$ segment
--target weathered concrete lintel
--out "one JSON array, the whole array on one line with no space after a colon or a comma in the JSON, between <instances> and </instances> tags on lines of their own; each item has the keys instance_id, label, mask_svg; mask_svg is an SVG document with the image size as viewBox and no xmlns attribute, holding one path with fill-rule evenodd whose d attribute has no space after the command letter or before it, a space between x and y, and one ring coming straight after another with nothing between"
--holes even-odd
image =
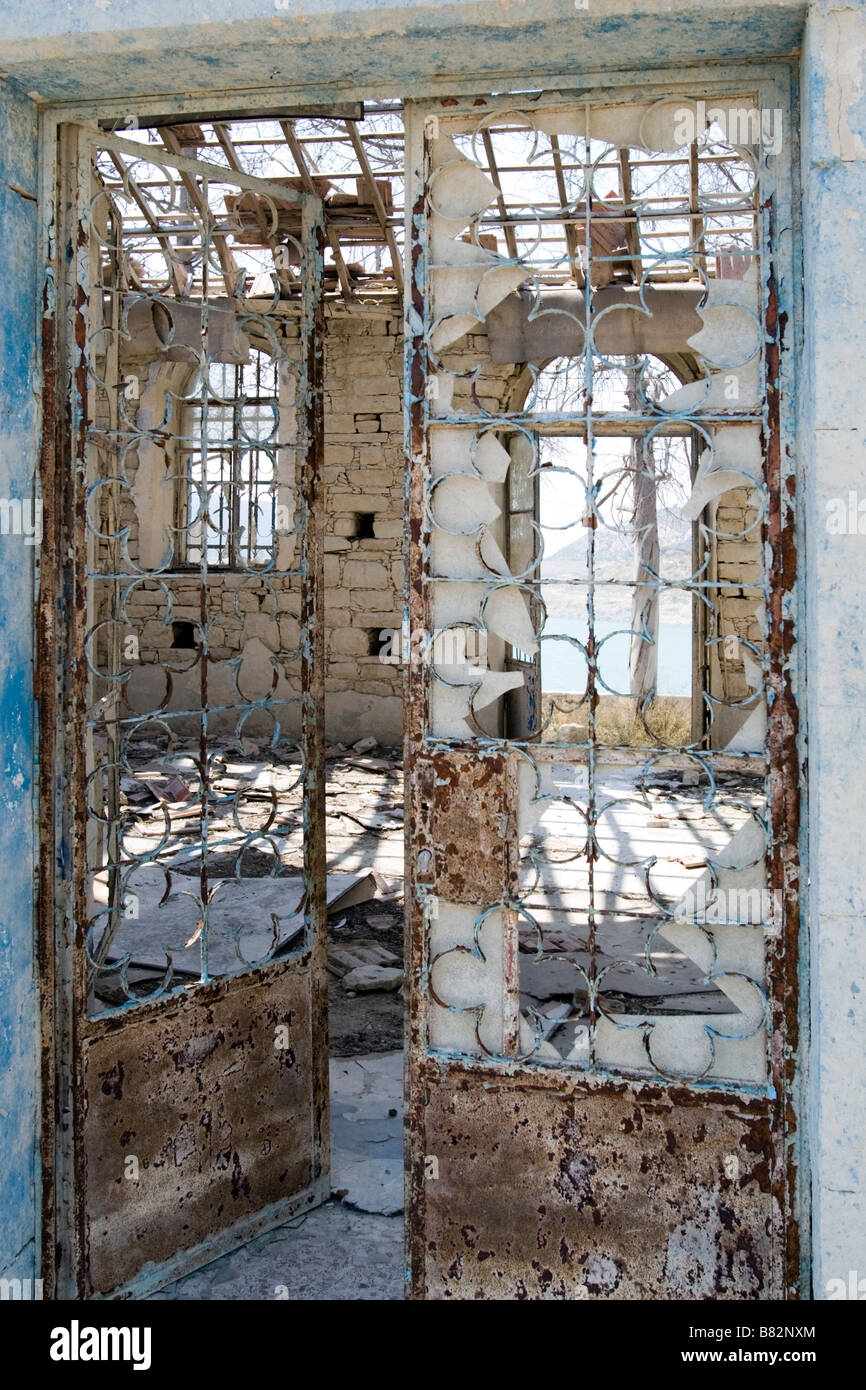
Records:
<instances>
[{"instance_id":1,"label":"weathered concrete lintel","mask_svg":"<svg viewBox=\"0 0 866 1390\"><path fill-rule=\"evenodd\" d=\"M124 303L121 350L125 360L142 359L147 361L196 362L201 354L202 309L199 305L191 303L170 304L144 296L127 296ZM207 348L209 361L242 364L249 360L249 337L239 326L237 314L231 309L212 305L208 308L207 331Z\"/></svg>"},{"instance_id":2,"label":"weathered concrete lintel","mask_svg":"<svg viewBox=\"0 0 866 1390\"><path fill-rule=\"evenodd\" d=\"M346 82L346 54L351 54L353 81L408 95L444 87L439 74L462 75L503 74L549 71L552 53L562 73L631 68L643 73L653 64L735 59L788 53L797 48L807 7L801 0L763 0L732 4L722 0L639 0L594 0L588 11L576 11L571 0L504 0L499 4L404 0L400 3L373 3L369 0L307 0L281 12L271 0L216 0L206 5L178 5L156 0L146 6L126 3L102 10L85 0L35 11L21 0L10 0L0 18L0 63L7 78L48 102L140 94L254 88L298 85L312 98L316 84Z\"/></svg>"}]
</instances>

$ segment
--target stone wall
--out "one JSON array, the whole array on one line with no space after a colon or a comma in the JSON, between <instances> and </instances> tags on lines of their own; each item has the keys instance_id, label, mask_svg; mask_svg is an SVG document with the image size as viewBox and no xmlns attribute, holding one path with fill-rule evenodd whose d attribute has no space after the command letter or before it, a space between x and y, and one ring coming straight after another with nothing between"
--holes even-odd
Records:
<instances>
[{"instance_id":1,"label":"stone wall","mask_svg":"<svg viewBox=\"0 0 866 1390\"><path fill-rule=\"evenodd\" d=\"M340 318L329 321L325 357L325 476L326 492L325 593L327 645L326 728L329 739L352 742L370 733L386 743L402 741L402 667L380 661L381 630L401 628L403 575L402 534L404 456L402 401L402 324L399 312L388 318Z\"/></svg>"},{"instance_id":2,"label":"stone wall","mask_svg":"<svg viewBox=\"0 0 866 1390\"><path fill-rule=\"evenodd\" d=\"M402 667L380 660L387 630L400 630L402 618L402 528L404 460L402 406L402 325L398 313L328 319L325 350L325 512L326 734L331 741L354 742L370 733L387 745L402 739ZM236 702L235 673L242 659L243 692L266 693L276 663L279 679L276 697L290 701L283 713L289 731L299 732L299 591L296 583L214 571L209 580L211 688L228 707ZM748 711L726 707L749 696L744 659L752 654L723 640L730 637L762 646L759 612L760 548L756 494L745 487L727 492L717 505L713 528L723 534L713 547L710 577L744 586L725 594L715 641L707 648L709 691L718 699L716 736L723 744L735 736ZM158 705L165 682L156 666L168 665L176 672L174 708L195 699L194 654L175 649L164 596L156 582L140 584L126 601L126 612L140 643L139 666L129 684L130 704L138 712ZM129 508L130 552L152 566L162 552L166 505L156 502L157 482L172 463L167 451L126 461L137 508ZM514 394L519 369L494 367L488 361L475 385L478 401L493 414L503 409ZM141 410L160 411L159 389L180 390L183 367L160 367L162 383L155 382L155 366L141 368ZM173 621L196 623L200 615L197 577L192 571L187 579L170 581ZM459 373L485 361L486 337L481 333L466 337L449 354L449 367ZM468 377L453 377L453 407L473 412ZM289 431L294 393L283 388L281 431ZM504 650L487 653L494 666L501 666ZM256 715L248 732L267 732ZM146 517L150 535L139 531L139 516ZM500 524L494 528L498 544L505 544Z\"/></svg>"},{"instance_id":3,"label":"stone wall","mask_svg":"<svg viewBox=\"0 0 866 1390\"><path fill-rule=\"evenodd\" d=\"M372 733L383 744L402 742L402 666L379 659L389 630L401 630L404 455L402 401L403 350L401 313L397 310L376 316L334 316L327 321L324 370L325 502L326 736L332 741L353 742ZM291 734L299 731L299 636L300 594L297 582L215 571L209 575L210 700L231 707L241 695L264 696L277 669L276 699L288 701L280 717ZM172 668L174 689L169 709L197 708L197 654L174 647L165 594L156 581L145 581L128 596L124 609L140 645L136 667L127 687L131 709L139 713L157 707L166 684L160 666ZM165 551L164 533L171 516L171 497L161 480L177 466L170 442L158 448L143 447L125 461L132 494L122 505L122 521L129 526L129 553L154 568ZM162 418L161 391L183 391L183 367L136 366L141 382L139 425L142 409ZM195 571L165 583L171 594L171 622L199 622L199 588ZM493 412L503 409L517 369L487 367L475 386L480 402ZM281 498L290 488L291 450L288 438L294 392L281 387ZM484 357L486 335L465 337L459 348L459 371ZM454 406L470 408L468 378L456 378ZM269 717L255 714L244 732L269 733ZM235 727L231 712L211 720L213 728ZM286 567L285 539L280 542L278 565ZM284 332L290 341L297 331L289 324ZM502 652L488 653L500 665Z\"/></svg>"},{"instance_id":4,"label":"stone wall","mask_svg":"<svg viewBox=\"0 0 866 1390\"><path fill-rule=\"evenodd\" d=\"M719 699L735 702L747 699L753 689L747 681L745 658L755 663L764 646L763 625L761 619L763 574L761 528L759 521L760 498L756 490L744 487L732 489L723 495L714 509L714 526L718 534L712 559L715 579L726 584L736 583L740 588L726 590L719 598L719 636L723 639L718 657L719 671L710 688ZM742 647L743 643L751 644L757 652ZM737 638L734 644L727 643L728 638Z\"/></svg>"},{"instance_id":5,"label":"stone wall","mask_svg":"<svg viewBox=\"0 0 866 1390\"><path fill-rule=\"evenodd\" d=\"M353 742L370 733L386 744L398 744L402 738L402 668L379 660L382 630L401 626L403 452L401 319L398 311L390 315L328 319L325 347L325 482L326 730L329 740ZM297 582L216 571L209 576L209 648L212 664L211 691L220 690L220 701L231 705L239 657L241 691L264 695L276 662L279 682L275 696L290 702L283 712L288 730L298 732L300 594ZM172 667L176 691L169 708L181 708L187 695L195 701L195 654L174 647L165 594L156 581L137 585L124 607L139 645L137 663L127 690L134 711L155 708L165 685L157 666ZM154 566L164 551L163 533L168 517L158 484L173 460L165 450L146 456L126 460L136 506L125 505L123 521L130 526L129 552ZM199 587L195 571L188 578L170 580L171 622L199 622ZM141 409L160 410L152 365L142 371ZM292 392L281 391L281 444L291 418ZM162 389L178 390L177 366L172 376L164 367ZM293 468L290 447L281 452L280 471ZM255 716L249 732L264 732L263 717ZM282 540L278 563L286 566Z\"/></svg>"}]
</instances>

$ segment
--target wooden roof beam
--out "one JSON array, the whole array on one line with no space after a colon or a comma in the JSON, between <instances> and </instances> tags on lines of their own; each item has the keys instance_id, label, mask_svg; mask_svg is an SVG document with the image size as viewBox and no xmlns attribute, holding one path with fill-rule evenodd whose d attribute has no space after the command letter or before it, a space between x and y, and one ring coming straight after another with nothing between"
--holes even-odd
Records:
<instances>
[{"instance_id":1,"label":"wooden roof beam","mask_svg":"<svg viewBox=\"0 0 866 1390\"><path fill-rule=\"evenodd\" d=\"M121 158L115 151L109 150L108 154L123 182L124 187L128 189L130 194L161 246L171 281L176 295L182 298L186 283L186 276L173 256L171 237L169 233L160 229L158 221L154 216L141 189Z\"/></svg>"},{"instance_id":2,"label":"wooden roof beam","mask_svg":"<svg viewBox=\"0 0 866 1390\"><path fill-rule=\"evenodd\" d=\"M238 266L230 249L227 244L225 236L212 230L214 220L211 210L203 198L194 177L187 170L179 169L178 173L194 207L199 214L204 228L211 233L217 252L229 296L233 296L240 276L245 274ZM170 153L181 156L183 152L181 145L172 128L159 126L159 134Z\"/></svg>"},{"instance_id":3,"label":"wooden roof beam","mask_svg":"<svg viewBox=\"0 0 866 1390\"><path fill-rule=\"evenodd\" d=\"M398 290L403 291L403 278L400 254L392 228L389 224L387 214L361 138L353 121L347 121L347 126L361 170L369 185L374 208L384 234L392 259L392 270Z\"/></svg>"},{"instance_id":4,"label":"wooden roof beam","mask_svg":"<svg viewBox=\"0 0 866 1390\"><path fill-rule=\"evenodd\" d=\"M299 282L288 267L281 267L277 241L268 228L268 220L262 210L258 199L254 195L251 199L255 216L263 239L269 247L273 256L275 269L281 289L287 293ZM236 172L244 172L228 131L222 123L212 121L212 127L232 169Z\"/></svg>"},{"instance_id":5,"label":"wooden roof beam","mask_svg":"<svg viewBox=\"0 0 866 1390\"><path fill-rule=\"evenodd\" d=\"M497 198L497 204L500 215L503 220L503 230L509 257L513 260L517 260L519 255L515 233L509 221L509 215L505 199L500 189ZM481 134L492 178L499 189L499 176L492 139L488 130L484 129Z\"/></svg>"},{"instance_id":6,"label":"wooden roof beam","mask_svg":"<svg viewBox=\"0 0 866 1390\"><path fill-rule=\"evenodd\" d=\"M305 191L310 194L316 194L316 189L311 172L291 120L281 120L280 125L288 147L303 183ZM343 256L338 237L334 229L329 223L326 205L324 209L325 228L337 272L343 298L348 305L355 297L352 290L345 261Z\"/></svg>"}]
</instances>

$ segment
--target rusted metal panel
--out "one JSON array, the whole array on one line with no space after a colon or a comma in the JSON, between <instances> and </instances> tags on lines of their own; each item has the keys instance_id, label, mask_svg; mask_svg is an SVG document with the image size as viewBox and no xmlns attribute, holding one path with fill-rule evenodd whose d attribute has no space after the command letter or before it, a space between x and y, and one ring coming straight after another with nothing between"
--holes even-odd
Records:
<instances>
[{"instance_id":1,"label":"rusted metal panel","mask_svg":"<svg viewBox=\"0 0 866 1390\"><path fill-rule=\"evenodd\" d=\"M313 1126L299 1122L313 1107L309 970L289 962L273 971L195 992L175 1003L100 1029L85 1041L85 1083L88 1102L83 1130L88 1188L89 1293L103 1293L127 1282L147 1265L158 1265L205 1242L209 1236L309 1187L313 1176Z\"/></svg>"},{"instance_id":2,"label":"rusted metal panel","mask_svg":"<svg viewBox=\"0 0 866 1390\"><path fill-rule=\"evenodd\" d=\"M289 962L267 971L198 990L175 1003L100 1025L83 1044L87 1101L83 1138L86 1161L89 1294L108 1292L131 1281L138 1272L202 1245L210 1236L310 1187L314 1176L313 1124L314 1082L309 968Z\"/></svg>"},{"instance_id":3,"label":"rusted metal panel","mask_svg":"<svg viewBox=\"0 0 866 1390\"><path fill-rule=\"evenodd\" d=\"M425 1241L424 1297L439 1299L772 1299L781 1297L781 1263L774 1249L770 1114L765 1103L731 1100L728 1104L657 1086L566 1093L537 1089L515 1079L485 1084L453 1067L438 1075L432 1066L425 1073L427 1104L423 1112L428 1160L423 1192Z\"/></svg>"},{"instance_id":4,"label":"rusted metal panel","mask_svg":"<svg viewBox=\"0 0 866 1390\"><path fill-rule=\"evenodd\" d=\"M406 329L404 339L404 436L406 460L404 491L404 563L405 577L404 630L407 636L427 628L429 605L425 581L428 564L430 521L425 503L428 463L424 402L428 363L425 337L427 304L424 279L423 226L426 193L427 141L419 115L412 106L407 111L406 145L407 189L407 222ZM416 863L416 766L426 729L425 676L421 662L411 661L405 666L404 689L405 860L406 864L404 954L406 980L404 1173L406 1222L405 1235L407 1286L410 1293L418 1288L423 1277L424 1221L411 1219L423 1193L424 1134L423 1099L418 1083L417 1065L425 1047L425 919L414 870ZM408 192L415 182L414 202Z\"/></svg>"},{"instance_id":5,"label":"rusted metal panel","mask_svg":"<svg viewBox=\"0 0 866 1390\"><path fill-rule=\"evenodd\" d=\"M330 1122L329 1095L326 861L326 787L324 749L325 730L324 509L324 349L325 327L322 293L325 233L319 204L306 200L303 216L303 238L307 253L307 264L302 332L306 342L306 394L304 404L306 447L302 470L301 491L306 522L303 535L304 563L301 626L309 645L302 661L302 707L304 779L304 863L308 895L307 910L311 951L311 1064L314 1081L312 1101L314 1179L327 1179L330 1168Z\"/></svg>"},{"instance_id":6,"label":"rusted metal panel","mask_svg":"<svg viewBox=\"0 0 866 1390\"><path fill-rule=\"evenodd\" d=\"M764 536L770 555L769 683L771 694L768 728L771 839L767 856L768 880L783 904L782 931L771 940L768 951L774 1036L771 1051L771 1069L776 1099L774 1135L778 1224L777 1237L786 1254L784 1297L796 1298L802 1277L802 1250L797 1209L800 1145L798 1109L800 1022L804 1004L801 967L800 851L802 794L805 783L799 712L792 674L796 660L797 562L796 517L796 475L782 445L781 399L787 314L780 309L774 235L775 201L769 198L763 208L770 259L765 317L767 415L761 443L769 504Z\"/></svg>"},{"instance_id":7,"label":"rusted metal panel","mask_svg":"<svg viewBox=\"0 0 866 1390\"><path fill-rule=\"evenodd\" d=\"M534 400L493 370L488 328L521 273L537 306L561 269L524 242L519 218L507 225L492 148L507 114L493 97L413 107L408 171L412 277L407 307L408 615L412 639L444 616L506 640L505 674L530 661L541 639L574 643L543 572L518 531L515 553L496 551L503 480L514 463L490 444L523 439L543 480L550 440L583 440L564 468L576 481L573 511L534 516L537 532L573 529L574 572L560 578L587 607L582 673L568 726L543 707L532 733L475 716L480 673L439 672L422 643L408 674L406 772L417 784L407 812L407 958L411 963L407 1266L414 1297L796 1297L804 1286L798 1244L798 1022L805 1004L798 963L802 737L796 707L795 487L784 398L791 386L776 286L791 272L771 223L789 212L788 174L765 166L740 189L746 229L736 281L722 252L709 276L704 203L683 232L670 223L680 278L702 295L699 334L688 330L670 368L683 384L668 406L624 386L624 408L610 403L603 345L594 334L612 272L604 238L613 228L591 190L591 139L649 147L647 124L634 142L605 134L644 121L646 91L613 108L601 92L573 105L553 94L507 115L510 165L518 144L544 130L557 164L556 131L576 136L568 156L584 169L583 194L551 214L587 313L571 316L560 371L571 357L580 386ZM657 642L637 599L648 574L665 602L682 589L702 616L692 687L707 709L674 736L653 723L650 694L636 710L637 737L605 726L612 693L640 703L640 692L605 673L605 616L632 588L630 680L641 672L633 648ZM616 493L609 439L630 439L632 471L645 489L643 445L658 432L698 442L680 515L703 534L684 580L645 547L636 504L630 522L639 568L612 564L611 532L622 528L601 500ZM700 869L725 908L717 919L660 883ZM632 235L640 282L667 305L669 253L657 259ZM507 815L503 782L479 780L492 755L512 760L520 788L516 816ZM676 958L691 973L678 998L641 1003ZM720 646L732 632L748 649L741 686L721 668ZM696 845L704 815L724 826L722 840L684 857L676 840ZM455 864L471 840L469 807L489 866ZM593 1175L591 1203L560 1180L572 1165ZM653 778L663 768L679 806L660 813ZM711 338L715 304L732 323L724 348ZM530 986L544 968L553 982L539 1007ZM693 174L706 152L699 142L678 159ZM785 101L785 92L768 77L758 101ZM462 726L453 686L461 681L467 704ZM746 889L761 893L760 912L743 905ZM729 448L738 455L733 474L720 475ZM733 362L735 394L719 395ZM505 841L519 851L515 882ZM575 225L586 256L574 259ZM707 784L691 808L689 787ZM529 178L522 207L537 196Z\"/></svg>"},{"instance_id":8,"label":"rusted metal panel","mask_svg":"<svg viewBox=\"0 0 866 1390\"><path fill-rule=\"evenodd\" d=\"M421 758L414 766L412 785L414 792L416 825L415 856L428 856L418 870L419 882L435 883L437 895L457 903L492 903L506 900L516 887L517 841L510 828L516 824L517 800L513 761L501 753L487 752L481 757L452 750Z\"/></svg>"},{"instance_id":9,"label":"rusted metal panel","mask_svg":"<svg viewBox=\"0 0 866 1390\"><path fill-rule=\"evenodd\" d=\"M40 846L52 847L55 840L55 726L58 692L56 606L58 581L61 571L59 541L62 531L55 522L62 513L56 502L61 492L62 471L57 468L58 446L62 438L58 417L62 412L62 401L58 400L57 304L51 277L46 274L42 300L42 351L43 371L42 442L40 460L40 487L44 506L42 555L50 561L40 567L36 617L34 696L40 714L38 732L38 809ZM40 1161L42 1184L43 1283L49 1289L54 1286L55 1228L55 1109L56 1079L55 1030L55 946L54 935L55 865L53 855L43 853L39 858L36 939L39 973L41 1021L41 1116ZM55 254L57 190L55 186L51 209L46 211L47 225L43 232L48 270Z\"/></svg>"}]
</instances>

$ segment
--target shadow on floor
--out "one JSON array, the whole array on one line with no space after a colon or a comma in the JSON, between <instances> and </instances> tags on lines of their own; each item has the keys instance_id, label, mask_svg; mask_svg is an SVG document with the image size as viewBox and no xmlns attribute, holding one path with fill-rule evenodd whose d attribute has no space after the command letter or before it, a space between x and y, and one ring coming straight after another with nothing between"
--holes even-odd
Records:
<instances>
[{"instance_id":1,"label":"shadow on floor","mask_svg":"<svg viewBox=\"0 0 866 1390\"><path fill-rule=\"evenodd\" d=\"M401 1301L404 1295L402 1160L402 1053L394 1052L331 1060L332 1188L343 1200L334 1200L260 1237L150 1296L159 1301L243 1300L342 1301Z\"/></svg>"}]
</instances>

